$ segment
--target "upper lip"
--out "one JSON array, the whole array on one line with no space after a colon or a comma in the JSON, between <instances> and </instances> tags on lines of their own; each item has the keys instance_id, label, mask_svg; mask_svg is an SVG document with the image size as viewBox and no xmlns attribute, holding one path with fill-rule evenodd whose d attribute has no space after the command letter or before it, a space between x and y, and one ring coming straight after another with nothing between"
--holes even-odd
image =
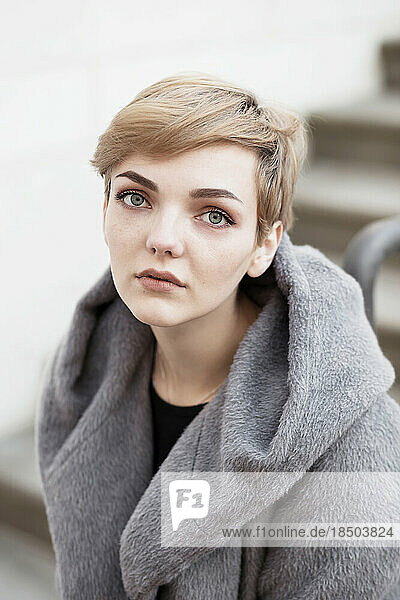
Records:
<instances>
[{"instance_id":1,"label":"upper lip","mask_svg":"<svg viewBox=\"0 0 400 600\"><path fill-rule=\"evenodd\" d=\"M185 287L183 283L173 274L167 271L158 271L152 268L151 269L147 269L141 272L136 276L140 277L147 276L151 276L168 281L180 286Z\"/></svg>"}]
</instances>

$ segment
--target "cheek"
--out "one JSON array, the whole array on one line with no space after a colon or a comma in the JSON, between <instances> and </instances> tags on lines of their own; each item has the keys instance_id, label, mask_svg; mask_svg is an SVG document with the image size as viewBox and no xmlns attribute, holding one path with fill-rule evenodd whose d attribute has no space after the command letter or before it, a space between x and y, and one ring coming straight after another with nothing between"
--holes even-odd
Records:
<instances>
[{"instance_id":1,"label":"cheek","mask_svg":"<svg viewBox=\"0 0 400 600\"><path fill-rule=\"evenodd\" d=\"M137 241L137 235L135 235L135 228L132 227L132 224L128 227L126 223L116 218L112 211L110 212L107 217L105 225L105 232L107 237L109 249L111 256L117 256L122 257L130 251L131 253L136 239Z\"/></svg>"},{"instance_id":2,"label":"cheek","mask_svg":"<svg viewBox=\"0 0 400 600\"><path fill-rule=\"evenodd\" d=\"M200 275L199 282L215 285L216 281L225 290L237 284L242 278L248 267L252 251L253 240L247 232L236 233L227 237L223 240L221 235L215 244L211 241L207 244L197 245L197 251L193 258L197 273Z\"/></svg>"}]
</instances>

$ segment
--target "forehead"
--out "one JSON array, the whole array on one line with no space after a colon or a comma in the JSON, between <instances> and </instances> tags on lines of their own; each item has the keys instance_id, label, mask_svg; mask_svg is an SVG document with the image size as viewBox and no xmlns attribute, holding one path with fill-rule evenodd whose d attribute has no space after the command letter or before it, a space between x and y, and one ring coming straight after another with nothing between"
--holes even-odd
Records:
<instances>
[{"instance_id":1,"label":"forehead","mask_svg":"<svg viewBox=\"0 0 400 600\"><path fill-rule=\"evenodd\" d=\"M157 183L160 189L171 184L175 186L178 180L180 187L224 187L240 195L251 195L255 193L255 183L256 155L254 151L233 143L219 143L183 152L175 156L169 157L155 158L148 155L136 153L131 154L112 171L111 178L113 182L116 175L128 170L133 170ZM116 178L115 184L127 180L124 178Z\"/></svg>"}]
</instances>

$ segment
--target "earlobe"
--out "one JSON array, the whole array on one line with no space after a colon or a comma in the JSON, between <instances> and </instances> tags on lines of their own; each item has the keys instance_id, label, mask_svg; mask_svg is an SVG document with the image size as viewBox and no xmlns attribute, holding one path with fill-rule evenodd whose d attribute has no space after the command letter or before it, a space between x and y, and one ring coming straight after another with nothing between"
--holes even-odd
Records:
<instances>
[{"instance_id":1,"label":"earlobe","mask_svg":"<svg viewBox=\"0 0 400 600\"><path fill-rule=\"evenodd\" d=\"M261 247L263 248L258 248L246 273L251 277L257 277L263 274L271 264L273 257L268 252L266 247Z\"/></svg>"}]
</instances>

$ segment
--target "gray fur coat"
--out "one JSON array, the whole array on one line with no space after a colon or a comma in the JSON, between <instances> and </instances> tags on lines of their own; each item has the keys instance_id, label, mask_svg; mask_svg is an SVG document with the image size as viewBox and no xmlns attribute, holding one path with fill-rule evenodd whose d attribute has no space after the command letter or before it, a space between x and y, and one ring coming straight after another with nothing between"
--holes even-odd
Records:
<instances>
[{"instance_id":1,"label":"gray fur coat","mask_svg":"<svg viewBox=\"0 0 400 600\"><path fill-rule=\"evenodd\" d=\"M394 368L384 356L365 315L361 290L357 282L312 246L295 246L285 232L272 264L259 278L244 277L240 285L264 309L249 328L235 355L228 377L217 394L191 421L173 447L159 471L152 477L153 436L149 386L155 342L151 327L138 321L118 296L109 267L76 305L72 320L50 364L36 419L36 446L49 525L56 558L56 582L63 600L154 600L159 586L163 586L163 598L186 600L399 600L400 548L348 547L198 547L167 548L160 545L160 471L400 471L400 407L387 393L394 380Z\"/></svg>"}]
</instances>

